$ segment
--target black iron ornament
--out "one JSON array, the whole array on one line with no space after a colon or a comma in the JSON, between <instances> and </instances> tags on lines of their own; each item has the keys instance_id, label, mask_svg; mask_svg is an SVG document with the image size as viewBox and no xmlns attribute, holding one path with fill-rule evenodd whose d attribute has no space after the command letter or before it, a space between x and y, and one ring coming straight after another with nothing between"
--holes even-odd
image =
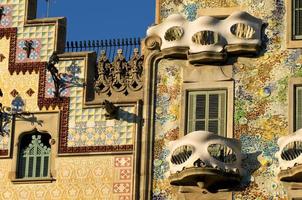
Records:
<instances>
[{"instance_id":1,"label":"black iron ornament","mask_svg":"<svg viewBox=\"0 0 302 200\"><path fill-rule=\"evenodd\" d=\"M5 16L4 10L5 10L3 6L1 6L0 9L0 21L1 21L3 16Z\"/></svg>"},{"instance_id":2,"label":"black iron ornament","mask_svg":"<svg viewBox=\"0 0 302 200\"><path fill-rule=\"evenodd\" d=\"M22 48L26 51L26 55L28 59L29 58L32 51L32 50L36 49L34 47L34 42L31 40L28 40L24 41L24 47Z\"/></svg>"},{"instance_id":3,"label":"black iron ornament","mask_svg":"<svg viewBox=\"0 0 302 200\"><path fill-rule=\"evenodd\" d=\"M58 98L63 91L71 87L84 87L86 84L77 76L80 72L80 67L75 64L77 63L73 62L69 67L66 67L66 71L69 73L59 73L59 71L56 67L55 65L59 63L59 58L56 51L54 51L52 55L51 55L47 64L47 69L50 73L52 77L54 84L55 89L54 93L54 97Z\"/></svg>"},{"instance_id":4,"label":"black iron ornament","mask_svg":"<svg viewBox=\"0 0 302 200\"><path fill-rule=\"evenodd\" d=\"M32 115L32 113L24 111L24 103L21 97L17 95L13 101L12 100L11 107L3 106L2 102L1 104L0 102L0 135L4 135L9 134L9 131L6 129L8 124L15 118L27 119L26 116ZM3 97L3 93L1 89L0 90L0 97Z\"/></svg>"}]
</instances>

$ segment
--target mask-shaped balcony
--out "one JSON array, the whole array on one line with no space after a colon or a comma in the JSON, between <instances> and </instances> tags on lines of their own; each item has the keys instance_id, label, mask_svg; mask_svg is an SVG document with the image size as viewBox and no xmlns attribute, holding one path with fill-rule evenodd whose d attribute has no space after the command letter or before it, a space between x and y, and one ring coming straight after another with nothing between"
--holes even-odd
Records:
<instances>
[{"instance_id":1,"label":"mask-shaped balcony","mask_svg":"<svg viewBox=\"0 0 302 200\"><path fill-rule=\"evenodd\" d=\"M225 62L230 54L234 54L238 55L247 54L255 54L259 53L262 43L263 27L264 24L261 19L256 18L245 12L239 11L241 12L235 12L225 19L219 19L208 16L202 16L191 22L187 21L182 15L177 14L171 15L162 23L151 27L147 30L147 37L145 41L147 43L151 43L149 40L155 39L159 44L159 49L164 52L167 56L188 59L190 63L194 64L213 63L218 63Z\"/></svg>"},{"instance_id":2,"label":"mask-shaped balcony","mask_svg":"<svg viewBox=\"0 0 302 200\"><path fill-rule=\"evenodd\" d=\"M186 186L197 188L204 193L222 191L228 191L239 184L243 173L241 166L242 155L241 154L241 145L239 141L235 139L226 138L206 131L194 131L175 141L170 142L169 145L170 153L167 159L170 167L169 177L171 185L187 187Z\"/></svg>"},{"instance_id":3,"label":"mask-shaped balcony","mask_svg":"<svg viewBox=\"0 0 302 200\"><path fill-rule=\"evenodd\" d=\"M294 133L290 135L279 138L278 143L279 147L279 151L275 154L279 162L279 170L278 177L280 181L289 182L302 182L302 129L299 129Z\"/></svg>"}]
</instances>

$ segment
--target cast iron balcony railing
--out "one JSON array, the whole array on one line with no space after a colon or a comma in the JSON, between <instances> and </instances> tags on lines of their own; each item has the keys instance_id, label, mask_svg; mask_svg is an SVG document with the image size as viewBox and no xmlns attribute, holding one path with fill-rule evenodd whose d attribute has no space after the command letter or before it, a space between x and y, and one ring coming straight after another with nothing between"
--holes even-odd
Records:
<instances>
[{"instance_id":1,"label":"cast iron balcony railing","mask_svg":"<svg viewBox=\"0 0 302 200\"><path fill-rule=\"evenodd\" d=\"M141 43L141 39L139 38L124 38L122 39L117 39L99 40L77 41L69 41L66 43L65 52L70 52L91 51L95 51L99 57L102 51L105 51L109 61L113 62L115 55L116 57L117 51L118 49L122 49L123 55L125 56L126 60L130 60L131 57L135 48L139 49L140 50Z\"/></svg>"}]
</instances>

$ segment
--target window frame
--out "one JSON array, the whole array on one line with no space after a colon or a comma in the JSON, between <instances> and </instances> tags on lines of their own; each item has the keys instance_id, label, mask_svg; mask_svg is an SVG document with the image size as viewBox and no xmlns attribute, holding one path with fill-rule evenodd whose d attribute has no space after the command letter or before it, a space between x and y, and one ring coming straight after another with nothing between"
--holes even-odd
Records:
<instances>
[{"instance_id":1,"label":"window frame","mask_svg":"<svg viewBox=\"0 0 302 200\"><path fill-rule=\"evenodd\" d=\"M206 91L217 90L225 90L226 92L226 105L225 132L225 136L229 138L233 138L233 127L234 97L234 80L229 80L231 81L203 82L187 83L183 83L182 93L181 106L180 132L180 136L184 136L186 134L188 118L188 114L187 110L188 106L188 100L187 96L188 92L193 91L203 91L208 90Z\"/></svg>"},{"instance_id":2,"label":"window frame","mask_svg":"<svg viewBox=\"0 0 302 200\"><path fill-rule=\"evenodd\" d=\"M20 184L21 183L36 183L34 182L43 183L47 183L52 182L56 180L55 178L57 173L55 169L55 163L57 155L58 150L58 146L60 125L60 111L51 111L45 112L38 112L32 113L36 119L33 123L33 121L20 118L16 118L15 120L13 143L13 154L12 167L9 178L11 179L12 183ZM17 174L18 172L17 166L19 158L20 146L20 140L23 135L32 133L36 131L42 134L49 134L51 139L51 149L49 165L49 177L38 177L22 178L18 178Z\"/></svg>"},{"instance_id":3,"label":"window frame","mask_svg":"<svg viewBox=\"0 0 302 200\"><path fill-rule=\"evenodd\" d=\"M302 48L302 38L300 39L293 39L294 34L294 22L293 18L294 14L293 8L294 10L293 4L293 0L286 0L285 6L286 8L286 19L287 25L286 30L287 28L286 40L286 44L287 48Z\"/></svg>"},{"instance_id":4,"label":"window frame","mask_svg":"<svg viewBox=\"0 0 302 200\"><path fill-rule=\"evenodd\" d=\"M186 111L187 121L185 126L186 134L190 132L190 121L199 121L204 121L205 125L205 130L209 130L209 122L213 120L218 120L218 133L220 132L221 124L222 123L224 127L224 131L223 135L221 134L217 134L225 137L226 135L226 115L227 111L226 107L227 103L227 90L225 89L221 89L215 90L209 89L211 90L199 90L187 91L186 97L187 99ZM210 108L209 103L209 96L212 94L224 94L225 96L225 104L223 114L221 114L221 107L219 106L217 119L210 119L209 112ZM205 100L205 118L201 120L200 119L196 119L195 112L191 113L191 111L197 106L196 104L196 100L195 103L193 98L193 105L191 105L190 94L191 93L193 93L192 98L194 94L195 98L198 95L205 95L206 99ZM221 122L220 116L224 115L223 119L225 121ZM190 120L190 116L192 113L192 119ZM218 101L218 105L221 102L219 101Z\"/></svg>"},{"instance_id":5,"label":"window frame","mask_svg":"<svg viewBox=\"0 0 302 200\"><path fill-rule=\"evenodd\" d=\"M302 77L292 77L291 79L290 77L288 89L289 90L288 94L289 106L288 110L289 110L288 116L289 128L289 134L295 132L296 120L296 91L296 87L302 87Z\"/></svg>"},{"instance_id":6,"label":"window frame","mask_svg":"<svg viewBox=\"0 0 302 200\"><path fill-rule=\"evenodd\" d=\"M17 179L38 179L51 178L50 175L51 155L51 144L49 144L49 142L51 138L50 134L46 133L42 133L35 130L31 132L20 135L19 141L23 141L28 138L23 138L26 137L30 137L29 140L28 145L21 148L21 143L19 143L19 149L17 161L16 171L16 175ZM44 154L41 155L34 153L34 155L27 154L25 158L25 169L23 169L20 166L23 161L20 160L24 159L24 157L21 152L29 148L32 143L33 139L34 140L33 136L38 136L39 134L41 137L48 137L49 139L48 143L50 152L45 156ZM29 158L33 158L33 164L32 177L28 176L30 170L28 168ZM40 169L40 175L36 177L37 162L37 158L40 157L41 159L40 164L41 162ZM44 171L45 157L47 157L47 175L43 176ZM31 147L35 148L39 148L39 144L35 144ZM40 140L44 147L46 142L44 141L44 144L42 140L45 140L43 139ZM23 175L24 172L24 177L20 177L21 172ZM20 170L22 169L22 172Z\"/></svg>"}]
</instances>

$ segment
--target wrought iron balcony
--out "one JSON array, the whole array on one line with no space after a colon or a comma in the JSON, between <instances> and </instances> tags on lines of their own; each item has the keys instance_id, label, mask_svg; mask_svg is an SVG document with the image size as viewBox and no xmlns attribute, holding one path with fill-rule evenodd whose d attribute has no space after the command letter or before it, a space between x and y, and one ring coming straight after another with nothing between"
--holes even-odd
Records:
<instances>
[{"instance_id":1,"label":"wrought iron balcony","mask_svg":"<svg viewBox=\"0 0 302 200\"><path fill-rule=\"evenodd\" d=\"M113 62L116 55L118 49L122 49L123 54L126 59L126 60L130 60L134 50L134 49L138 48L140 52L141 40L140 38L121 38L123 39L118 39L98 40L76 41L68 41L66 44L65 48L65 52L70 52L91 51L95 51L99 57L102 51L106 52L107 57L109 61Z\"/></svg>"}]
</instances>

